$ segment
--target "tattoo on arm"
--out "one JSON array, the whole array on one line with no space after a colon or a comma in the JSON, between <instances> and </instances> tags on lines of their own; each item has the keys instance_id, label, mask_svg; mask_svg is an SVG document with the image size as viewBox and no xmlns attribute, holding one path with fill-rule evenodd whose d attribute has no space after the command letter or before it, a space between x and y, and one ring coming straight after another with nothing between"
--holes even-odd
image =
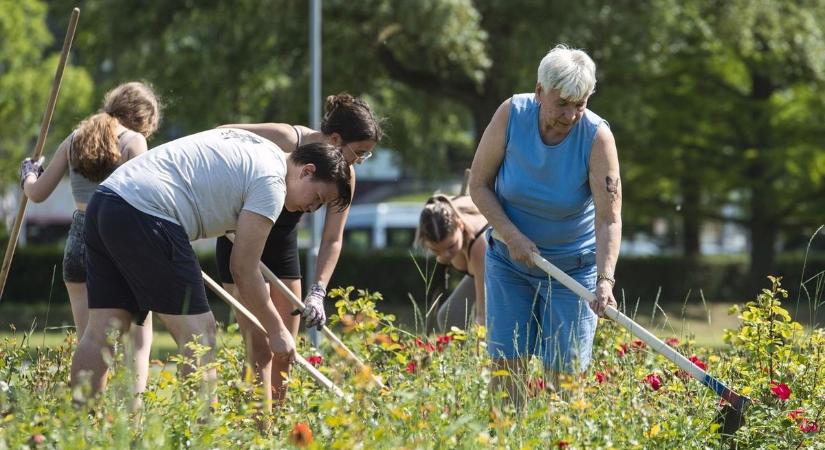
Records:
<instances>
[{"instance_id":1,"label":"tattoo on arm","mask_svg":"<svg viewBox=\"0 0 825 450\"><path fill-rule=\"evenodd\" d=\"M619 190L620 180L618 177L614 179L609 176L607 176L605 180L606 182L606 189L612 201L616 201L619 196Z\"/></svg>"}]
</instances>

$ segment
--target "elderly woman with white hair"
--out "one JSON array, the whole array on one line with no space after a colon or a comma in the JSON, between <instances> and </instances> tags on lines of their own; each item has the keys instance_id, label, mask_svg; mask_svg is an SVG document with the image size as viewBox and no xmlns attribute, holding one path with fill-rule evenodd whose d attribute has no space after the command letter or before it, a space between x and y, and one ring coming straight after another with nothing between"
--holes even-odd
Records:
<instances>
[{"instance_id":1,"label":"elderly woman with white hair","mask_svg":"<svg viewBox=\"0 0 825 450\"><path fill-rule=\"evenodd\" d=\"M469 185L472 199L503 241L488 235L485 281L487 304L488 351L499 369L523 372L528 356L541 356L549 385L558 386L559 373L582 373L589 365L597 322L607 305L617 305L612 290L621 237L621 189L617 148L607 122L586 107L595 87L595 64L585 52L558 44L540 61L535 93L515 94L500 105L483 134L473 161ZM533 265L530 257L533 252L539 253L596 294L596 299L588 305L575 294ZM494 377L492 389L506 388L517 405L521 404L518 385L511 377Z\"/></svg>"}]
</instances>

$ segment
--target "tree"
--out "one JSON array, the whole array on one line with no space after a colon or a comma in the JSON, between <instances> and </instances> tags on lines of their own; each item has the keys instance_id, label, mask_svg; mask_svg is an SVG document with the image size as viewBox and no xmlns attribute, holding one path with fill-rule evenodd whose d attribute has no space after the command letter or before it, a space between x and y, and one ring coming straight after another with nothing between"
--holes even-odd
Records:
<instances>
[{"instance_id":1,"label":"tree","mask_svg":"<svg viewBox=\"0 0 825 450\"><path fill-rule=\"evenodd\" d=\"M17 167L22 158L31 154L39 131L58 61L65 28L55 37L48 31L46 19L46 6L40 0L0 0L0 55L0 173L4 182L18 179ZM84 70L67 64L48 139L43 154L47 156L68 133L72 125L91 109L91 82ZM71 9L65 9L67 19Z\"/></svg>"}]
</instances>

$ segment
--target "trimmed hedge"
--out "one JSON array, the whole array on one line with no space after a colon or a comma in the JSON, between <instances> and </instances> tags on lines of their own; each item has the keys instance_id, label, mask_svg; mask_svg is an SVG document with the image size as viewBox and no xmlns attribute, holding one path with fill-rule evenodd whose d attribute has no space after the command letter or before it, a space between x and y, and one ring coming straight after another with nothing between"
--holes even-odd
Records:
<instances>
[{"instance_id":1,"label":"trimmed hedge","mask_svg":"<svg viewBox=\"0 0 825 450\"><path fill-rule=\"evenodd\" d=\"M747 276L747 258L743 256L704 257L694 260L671 256L652 257L620 257L616 275L617 280L616 293L619 298L623 295L628 304L653 304L660 289L659 303L682 303L689 294L691 302L700 301L700 290L707 301L747 301L748 292L753 292ZM343 251L330 286L352 286L382 293L387 302L409 304L410 295L421 305L427 295L426 283L408 250L391 249L380 251ZM61 277L62 247L52 246L28 246L16 252L2 302L47 302L51 289L52 303L69 302ZM779 258L777 274L784 277L784 285L790 292L790 299L796 300L802 275L803 255L783 255ZM825 254L813 254L808 256L805 272L807 278L825 270ZM200 262L207 273L217 278L214 254L203 254ZM434 259L415 256L419 266L432 277ZM817 285L815 281L808 284L809 295L814 296ZM803 292L802 302L807 305L807 297ZM819 301L823 302L823 294L819 292ZM457 282L460 277L454 276L451 281ZM763 286L769 286L766 279Z\"/></svg>"}]
</instances>

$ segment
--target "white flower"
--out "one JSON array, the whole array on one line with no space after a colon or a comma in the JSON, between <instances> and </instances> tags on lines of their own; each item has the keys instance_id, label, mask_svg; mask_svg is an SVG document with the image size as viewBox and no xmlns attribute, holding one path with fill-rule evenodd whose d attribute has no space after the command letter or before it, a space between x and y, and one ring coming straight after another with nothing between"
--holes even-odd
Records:
<instances>
[{"instance_id":1,"label":"white flower","mask_svg":"<svg viewBox=\"0 0 825 450\"><path fill-rule=\"evenodd\" d=\"M2 381L0 381L0 392L4 392L4 393L9 391L9 386L6 382Z\"/></svg>"}]
</instances>

